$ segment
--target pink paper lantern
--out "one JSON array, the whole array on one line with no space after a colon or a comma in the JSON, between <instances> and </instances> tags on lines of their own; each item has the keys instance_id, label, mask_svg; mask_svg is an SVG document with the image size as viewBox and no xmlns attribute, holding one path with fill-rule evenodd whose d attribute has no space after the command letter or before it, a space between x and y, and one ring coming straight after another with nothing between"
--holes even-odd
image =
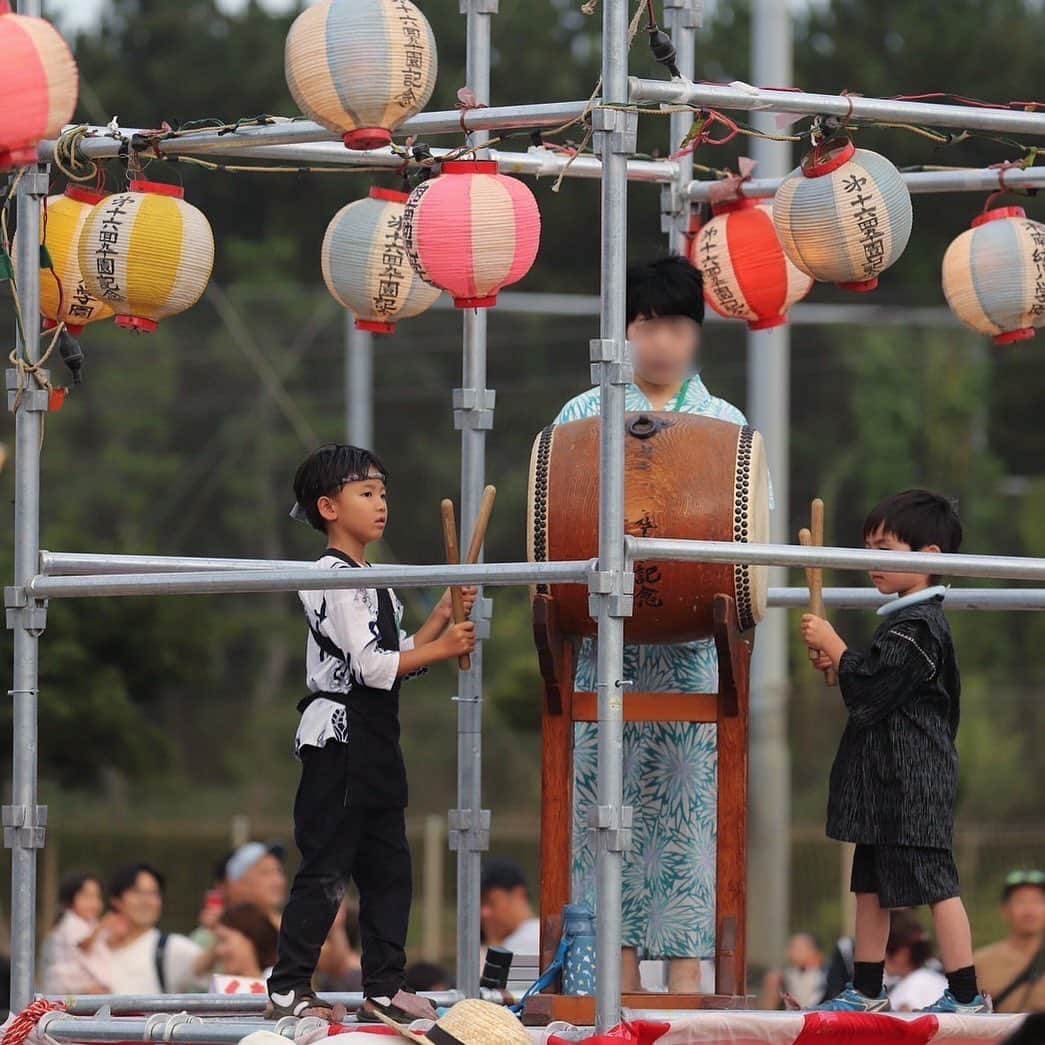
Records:
<instances>
[{"instance_id":1,"label":"pink paper lantern","mask_svg":"<svg viewBox=\"0 0 1045 1045\"><path fill-rule=\"evenodd\" d=\"M539 246L541 220L536 200L526 185L517 179L499 174L495 161L449 161L443 164L441 175L418 186L407 200L402 231L412 265L423 280L451 294L457 308L482 308L494 306L499 290L522 279L533 265Z\"/></svg>"}]
</instances>

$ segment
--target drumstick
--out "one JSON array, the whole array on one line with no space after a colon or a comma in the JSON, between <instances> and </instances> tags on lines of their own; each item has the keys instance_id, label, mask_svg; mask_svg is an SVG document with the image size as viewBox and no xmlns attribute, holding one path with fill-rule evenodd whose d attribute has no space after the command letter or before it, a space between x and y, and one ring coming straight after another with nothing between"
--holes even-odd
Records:
<instances>
[{"instance_id":1,"label":"drumstick","mask_svg":"<svg viewBox=\"0 0 1045 1045\"><path fill-rule=\"evenodd\" d=\"M478 563L496 497L496 488L492 485L488 485L484 489L467 556L465 561L469 564Z\"/></svg>"},{"instance_id":2,"label":"drumstick","mask_svg":"<svg viewBox=\"0 0 1045 1045\"><path fill-rule=\"evenodd\" d=\"M810 590L810 611L819 617L826 617L823 596L823 570L819 567L813 567L806 571ZM811 503L811 546L822 547L824 540L824 501L816 497ZM825 685L832 686L838 682L834 668L825 669Z\"/></svg>"},{"instance_id":3,"label":"drumstick","mask_svg":"<svg viewBox=\"0 0 1045 1045\"><path fill-rule=\"evenodd\" d=\"M453 502L445 498L441 503L442 522L447 563L452 566L460 564L460 557L455 512ZM451 586L450 590L454 624L463 623L466 618L462 593L459 586ZM467 671L472 666L469 654L463 654L458 659L459 669Z\"/></svg>"}]
</instances>

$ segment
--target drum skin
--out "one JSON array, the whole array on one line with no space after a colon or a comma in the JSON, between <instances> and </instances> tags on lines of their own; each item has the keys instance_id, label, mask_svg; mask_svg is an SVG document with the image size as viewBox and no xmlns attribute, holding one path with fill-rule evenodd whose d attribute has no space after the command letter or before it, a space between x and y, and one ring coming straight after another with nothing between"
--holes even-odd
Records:
<instances>
[{"instance_id":1,"label":"drum skin","mask_svg":"<svg viewBox=\"0 0 1045 1045\"><path fill-rule=\"evenodd\" d=\"M761 435L752 429L696 414L645 412L625 415L625 533L643 537L765 543L769 537L768 473ZM531 457L528 526L529 561L585 560L598 556L599 459L600 417L550 426L537 436ZM634 614L625 621L625 641L636 644L676 644L713 636L713 597L721 592L736 599L740 628L752 628L765 613L768 569L724 564L669 562L635 563ZM556 598L559 628L565 635L588 636L596 634L585 585L539 585L536 591Z\"/></svg>"}]
</instances>

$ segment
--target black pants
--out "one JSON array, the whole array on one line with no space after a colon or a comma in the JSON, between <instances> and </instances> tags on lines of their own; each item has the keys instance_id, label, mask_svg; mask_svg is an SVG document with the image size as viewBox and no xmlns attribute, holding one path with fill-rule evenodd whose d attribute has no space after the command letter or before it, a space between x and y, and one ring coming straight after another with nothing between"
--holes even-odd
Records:
<instances>
[{"instance_id":1,"label":"black pants","mask_svg":"<svg viewBox=\"0 0 1045 1045\"><path fill-rule=\"evenodd\" d=\"M331 741L322 748L305 747L302 751L302 775L294 806L295 840L303 858L282 917L277 963L268 981L270 994L309 990L322 947L342 901L348 879L353 879L359 891L363 989L367 997L393 996L404 983L405 947L412 894L411 858L405 832L405 809L346 807L347 746Z\"/></svg>"}]
</instances>

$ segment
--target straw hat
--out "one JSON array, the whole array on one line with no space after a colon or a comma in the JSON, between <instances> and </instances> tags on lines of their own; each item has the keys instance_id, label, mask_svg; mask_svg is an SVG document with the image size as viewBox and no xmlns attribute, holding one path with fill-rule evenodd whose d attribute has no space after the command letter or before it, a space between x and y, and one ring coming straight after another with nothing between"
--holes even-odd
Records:
<instances>
[{"instance_id":1,"label":"straw hat","mask_svg":"<svg viewBox=\"0 0 1045 1045\"><path fill-rule=\"evenodd\" d=\"M424 1037L397 1024L380 1012L375 1013L383 1022L399 1031L402 1036L421 1045L531 1045L530 1038L517 1017L501 1006L488 1002L475 999L467 999L457 1003L431 1027Z\"/></svg>"}]
</instances>

